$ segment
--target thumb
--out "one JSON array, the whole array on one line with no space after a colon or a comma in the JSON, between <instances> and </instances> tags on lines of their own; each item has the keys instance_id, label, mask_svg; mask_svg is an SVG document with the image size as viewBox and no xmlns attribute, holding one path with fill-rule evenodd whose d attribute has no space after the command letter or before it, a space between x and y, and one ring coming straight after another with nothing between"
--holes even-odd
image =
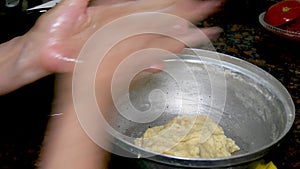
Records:
<instances>
[{"instance_id":1,"label":"thumb","mask_svg":"<svg viewBox=\"0 0 300 169\"><path fill-rule=\"evenodd\" d=\"M56 8L61 8L66 9L64 8L68 7L76 9L86 9L86 8L88 5L90 0L62 0L57 6Z\"/></svg>"}]
</instances>

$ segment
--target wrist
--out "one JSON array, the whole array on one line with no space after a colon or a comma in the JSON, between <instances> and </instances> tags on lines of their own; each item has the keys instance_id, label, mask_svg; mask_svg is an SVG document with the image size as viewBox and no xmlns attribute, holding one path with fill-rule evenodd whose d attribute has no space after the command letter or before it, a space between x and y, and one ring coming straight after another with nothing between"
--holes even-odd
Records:
<instances>
[{"instance_id":1,"label":"wrist","mask_svg":"<svg viewBox=\"0 0 300 169\"><path fill-rule=\"evenodd\" d=\"M31 41L26 34L22 36L16 37L7 42L0 45L0 53L2 57L0 59L0 95L7 93L21 87L38 79L48 74L47 72L40 67L38 55L30 51L31 49L27 47L31 45Z\"/></svg>"}]
</instances>

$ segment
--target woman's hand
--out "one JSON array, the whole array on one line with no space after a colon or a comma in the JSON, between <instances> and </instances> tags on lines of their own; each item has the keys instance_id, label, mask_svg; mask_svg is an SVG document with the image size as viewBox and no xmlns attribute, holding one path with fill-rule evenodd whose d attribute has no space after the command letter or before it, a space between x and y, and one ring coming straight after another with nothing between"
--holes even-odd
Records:
<instances>
[{"instance_id":1,"label":"woman's hand","mask_svg":"<svg viewBox=\"0 0 300 169\"><path fill-rule=\"evenodd\" d=\"M111 5L103 4L95 6L89 6L88 0L65 0L54 9L51 10L39 19L36 25L29 34L28 45L26 45L24 52L28 52L37 53L41 60L41 65L47 70L51 72L70 72L72 69L81 48L88 38L98 29L120 17L139 12L163 12L173 14L193 22L195 22L205 18L218 10L222 1L217 0L207 1L183 0L152 0L151 2L147 0L131 1L127 1L121 0L122 3L113 4ZM159 44L164 44L161 40L166 38L158 37L145 37L144 39L146 43L141 43L140 48L147 47L149 41ZM217 29L206 29L205 31L210 37L219 33ZM137 45L135 43L130 43L126 45L129 46ZM126 29L126 25L124 25L122 29Z\"/></svg>"},{"instance_id":2,"label":"woman's hand","mask_svg":"<svg viewBox=\"0 0 300 169\"><path fill-rule=\"evenodd\" d=\"M83 45L92 34L100 28L116 19L133 13L144 12L162 12L176 15L195 23L197 21L205 18L215 12L219 10L222 0L199 1L193 0L140 0L136 1L122 0L106 1L108 0L97 0L90 2L87 0L64 0L51 10L41 16L37 21L35 25L29 32L22 36L14 39L0 46L0 53L3 55L0 61L1 69L1 73L0 80L1 84L0 89L0 94L6 93L54 72L59 73L72 71L74 64L78 62L77 57ZM142 36L136 48L137 43L128 42L126 44L129 49L135 48L135 50L141 49L147 47L151 44L170 51L180 51L185 45L172 39L160 36ZM202 30L210 37L215 37L220 31L220 29L214 28L207 28Z\"/></svg>"}]
</instances>

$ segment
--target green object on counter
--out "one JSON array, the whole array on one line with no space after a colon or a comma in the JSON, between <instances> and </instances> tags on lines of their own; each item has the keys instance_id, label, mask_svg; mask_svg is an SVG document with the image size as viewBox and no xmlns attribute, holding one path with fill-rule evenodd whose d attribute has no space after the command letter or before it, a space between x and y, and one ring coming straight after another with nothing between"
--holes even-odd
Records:
<instances>
[{"instance_id":1,"label":"green object on counter","mask_svg":"<svg viewBox=\"0 0 300 169\"><path fill-rule=\"evenodd\" d=\"M271 160L269 163L265 163L265 162L266 161L262 160L257 162L251 165L253 166L249 168L254 169L277 169L277 168Z\"/></svg>"}]
</instances>

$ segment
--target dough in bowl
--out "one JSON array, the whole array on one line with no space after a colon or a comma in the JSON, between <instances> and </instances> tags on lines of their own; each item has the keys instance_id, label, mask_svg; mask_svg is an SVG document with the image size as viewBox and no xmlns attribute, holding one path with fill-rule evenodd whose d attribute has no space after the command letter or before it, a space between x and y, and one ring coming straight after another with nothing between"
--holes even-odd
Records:
<instances>
[{"instance_id":1,"label":"dough in bowl","mask_svg":"<svg viewBox=\"0 0 300 169\"><path fill-rule=\"evenodd\" d=\"M143 148L156 152L164 154L182 157L195 158L218 158L227 157L231 156L233 152L240 150L240 149L231 138L226 137L222 128L214 122L207 116L203 115L198 115L196 116L178 116L169 121L166 125L161 126L157 126L147 129L141 138L135 139L134 144Z\"/></svg>"}]
</instances>

